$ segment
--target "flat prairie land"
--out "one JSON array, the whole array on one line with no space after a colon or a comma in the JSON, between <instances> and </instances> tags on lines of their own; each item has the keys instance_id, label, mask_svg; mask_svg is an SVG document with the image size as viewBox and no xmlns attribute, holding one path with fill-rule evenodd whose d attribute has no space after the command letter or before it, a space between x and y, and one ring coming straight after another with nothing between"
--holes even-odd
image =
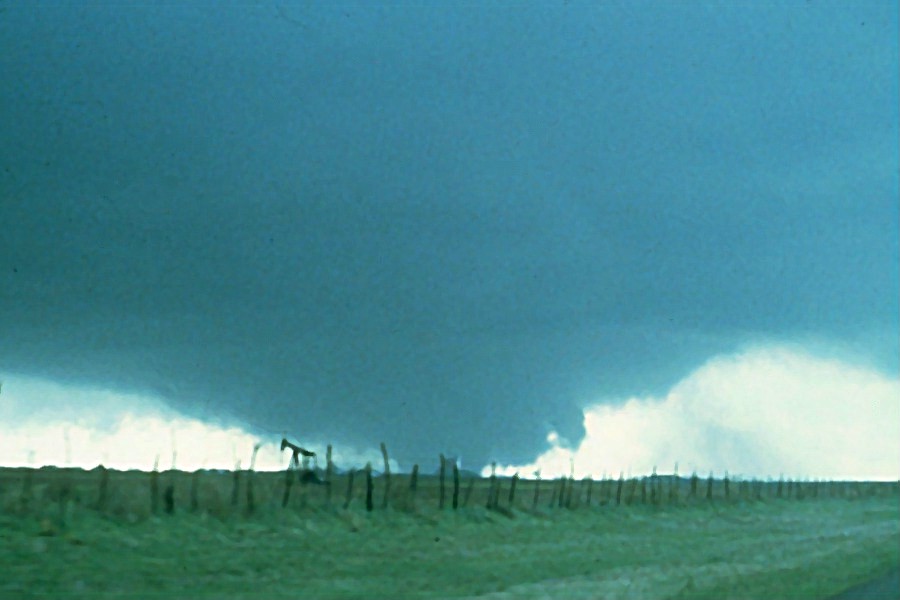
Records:
<instances>
[{"instance_id":1,"label":"flat prairie land","mask_svg":"<svg viewBox=\"0 0 900 600\"><path fill-rule=\"evenodd\" d=\"M365 510L365 475L357 472L347 508L347 476L334 477L329 498L328 486L294 484L284 507L285 473L157 473L62 469L0 469L0 598L574 598L825 598L896 569L900 561L900 500L897 483L806 483L776 492L774 483L746 485L733 482L726 499L723 481L715 481L712 498L706 498L706 479L693 494L687 480L671 478L626 482L616 504L617 482L574 483L561 506L555 482L544 481L536 494L534 481L519 481L515 498L509 502L510 480L503 480L496 508L487 509L488 480L463 480L456 510L452 508L452 483L446 484L444 510L438 510L439 485L436 477L420 477L414 498L408 476L393 476L387 509L384 505L384 478L373 478L373 511Z\"/></svg>"}]
</instances>

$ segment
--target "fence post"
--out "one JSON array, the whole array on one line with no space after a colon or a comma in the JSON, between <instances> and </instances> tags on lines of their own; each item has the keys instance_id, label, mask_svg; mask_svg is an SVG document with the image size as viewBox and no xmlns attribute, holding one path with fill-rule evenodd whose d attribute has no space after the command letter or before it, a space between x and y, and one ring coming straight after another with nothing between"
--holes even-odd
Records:
<instances>
[{"instance_id":1,"label":"fence post","mask_svg":"<svg viewBox=\"0 0 900 600\"><path fill-rule=\"evenodd\" d=\"M345 501L343 506L344 510L348 509L352 499L355 470L357 469L351 468L348 475L348 483L346 492Z\"/></svg>"},{"instance_id":2,"label":"fence post","mask_svg":"<svg viewBox=\"0 0 900 600\"><path fill-rule=\"evenodd\" d=\"M411 506L414 511L416 507L416 502L417 482L419 466L418 464L414 464L411 476L410 485Z\"/></svg>"},{"instance_id":3,"label":"fence post","mask_svg":"<svg viewBox=\"0 0 900 600\"><path fill-rule=\"evenodd\" d=\"M616 506L621 506L621 500L623 488L624 480L624 472L620 472L620 476L618 480L616 496Z\"/></svg>"},{"instance_id":4,"label":"fence post","mask_svg":"<svg viewBox=\"0 0 900 600\"><path fill-rule=\"evenodd\" d=\"M630 506L634 503L638 485L638 478L632 477L630 481L628 496L626 504Z\"/></svg>"},{"instance_id":5,"label":"fence post","mask_svg":"<svg viewBox=\"0 0 900 600\"><path fill-rule=\"evenodd\" d=\"M326 451L326 471L325 475L326 493L326 506L330 508L332 501L332 489L334 465L332 459L332 445L328 444Z\"/></svg>"},{"instance_id":6,"label":"fence post","mask_svg":"<svg viewBox=\"0 0 900 600\"><path fill-rule=\"evenodd\" d=\"M248 515L255 513L254 481L254 474L252 470L248 474L246 494L246 499L247 505L246 509Z\"/></svg>"},{"instance_id":7,"label":"fence post","mask_svg":"<svg viewBox=\"0 0 900 600\"><path fill-rule=\"evenodd\" d=\"M707 479L707 483L706 500L709 501L713 501L713 474L711 471Z\"/></svg>"},{"instance_id":8,"label":"fence post","mask_svg":"<svg viewBox=\"0 0 900 600\"><path fill-rule=\"evenodd\" d=\"M487 510L494 508L495 492L497 480L496 477L496 462L492 462L491 466L491 470L490 481L486 505Z\"/></svg>"},{"instance_id":9,"label":"fence post","mask_svg":"<svg viewBox=\"0 0 900 600\"><path fill-rule=\"evenodd\" d=\"M367 512L371 512L373 509L373 488L372 467L371 462L368 462L365 469L366 475L366 508Z\"/></svg>"},{"instance_id":10,"label":"fence post","mask_svg":"<svg viewBox=\"0 0 900 600\"><path fill-rule=\"evenodd\" d=\"M562 508L563 503L563 499L566 494L566 488L565 479L561 476L557 480L553 482L553 495L550 499L550 508L556 507L557 508Z\"/></svg>"},{"instance_id":11,"label":"fence post","mask_svg":"<svg viewBox=\"0 0 900 600\"><path fill-rule=\"evenodd\" d=\"M282 501L282 507L285 508L288 504L292 486L294 481L293 472L290 465L286 468L285 474L284 491Z\"/></svg>"},{"instance_id":12,"label":"fence post","mask_svg":"<svg viewBox=\"0 0 900 600\"><path fill-rule=\"evenodd\" d=\"M258 451L262 444L255 444L253 448L249 470L247 476L247 488L246 492L247 510L247 514L253 514L255 510L254 483L255 477L255 462Z\"/></svg>"},{"instance_id":13,"label":"fence post","mask_svg":"<svg viewBox=\"0 0 900 600\"><path fill-rule=\"evenodd\" d=\"M678 500L678 490L680 482L678 474L678 464L676 461L674 469L673 475L669 482L670 483L668 493L668 502L671 504Z\"/></svg>"},{"instance_id":14,"label":"fence post","mask_svg":"<svg viewBox=\"0 0 900 600\"><path fill-rule=\"evenodd\" d=\"M445 471L446 469L445 464L446 460L443 454L439 454L440 460L439 483L439 509L442 510L444 509L445 499Z\"/></svg>"},{"instance_id":15,"label":"fence post","mask_svg":"<svg viewBox=\"0 0 900 600\"><path fill-rule=\"evenodd\" d=\"M382 509L388 509L389 498L391 487L391 476L388 453L385 443L381 442L380 446L384 462L384 471L383 475L385 480L385 486L382 505Z\"/></svg>"},{"instance_id":16,"label":"fence post","mask_svg":"<svg viewBox=\"0 0 900 600\"><path fill-rule=\"evenodd\" d=\"M164 509L166 513L170 515L174 514L175 509L174 502L174 483L169 483L166 487L164 491L163 497L164 501Z\"/></svg>"},{"instance_id":17,"label":"fence post","mask_svg":"<svg viewBox=\"0 0 900 600\"><path fill-rule=\"evenodd\" d=\"M539 498L541 479L541 473L539 469L536 474L534 493L533 500L533 509L536 509L538 504Z\"/></svg>"},{"instance_id":18,"label":"fence post","mask_svg":"<svg viewBox=\"0 0 900 600\"><path fill-rule=\"evenodd\" d=\"M97 505L98 511L103 512L105 511L107 502L109 476L108 469L101 465L100 467L101 475L99 487L99 491Z\"/></svg>"},{"instance_id":19,"label":"fence post","mask_svg":"<svg viewBox=\"0 0 900 600\"><path fill-rule=\"evenodd\" d=\"M516 487L519 475L517 471L512 477L511 481L511 485L508 498L508 502L510 507L512 508L514 504Z\"/></svg>"},{"instance_id":20,"label":"fence post","mask_svg":"<svg viewBox=\"0 0 900 600\"><path fill-rule=\"evenodd\" d=\"M240 462L238 461L233 472L233 481L231 497L231 505L235 508L238 504L239 493L240 473Z\"/></svg>"},{"instance_id":21,"label":"fence post","mask_svg":"<svg viewBox=\"0 0 900 600\"><path fill-rule=\"evenodd\" d=\"M459 486L460 482L459 469L457 459L454 459L453 464L453 483L452 506L453 510L457 510L459 505Z\"/></svg>"},{"instance_id":22,"label":"fence post","mask_svg":"<svg viewBox=\"0 0 900 600\"><path fill-rule=\"evenodd\" d=\"M154 516L158 513L159 495L159 483L158 479L159 477L158 466L159 456L157 455L154 464L153 470L151 473L150 483L151 503L151 512Z\"/></svg>"}]
</instances>

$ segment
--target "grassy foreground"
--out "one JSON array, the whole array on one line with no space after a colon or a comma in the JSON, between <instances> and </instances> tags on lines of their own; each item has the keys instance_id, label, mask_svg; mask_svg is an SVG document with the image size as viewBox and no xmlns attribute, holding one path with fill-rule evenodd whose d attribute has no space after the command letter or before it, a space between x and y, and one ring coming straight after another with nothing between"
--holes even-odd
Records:
<instances>
[{"instance_id":1,"label":"grassy foreground","mask_svg":"<svg viewBox=\"0 0 900 600\"><path fill-rule=\"evenodd\" d=\"M848 498L767 499L748 501L683 503L678 505L584 506L576 510L542 508L495 512L476 506L440 512L432 507L366 512L358 507L293 510L267 505L252 516L176 510L174 515L142 516L106 514L75 503L53 503L23 511L8 502L0 516L0 598L456 598L824 598L887 571L900 564L900 510L896 493Z\"/></svg>"}]
</instances>

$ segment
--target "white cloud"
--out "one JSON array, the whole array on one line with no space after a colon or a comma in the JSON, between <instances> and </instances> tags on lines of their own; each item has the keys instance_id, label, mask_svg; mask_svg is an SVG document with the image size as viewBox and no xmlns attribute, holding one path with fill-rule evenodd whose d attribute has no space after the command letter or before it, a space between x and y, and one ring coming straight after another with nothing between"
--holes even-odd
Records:
<instances>
[{"instance_id":1,"label":"white cloud","mask_svg":"<svg viewBox=\"0 0 900 600\"><path fill-rule=\"evenodd\" d=\"M507 465L500 472L529 474L540 467L545 476L568 474L573 458L577 475L627 472L648 473L657 465L661 472L670 472L677 461L682 473L694 471L765 477L783 474L790 477L866 479L900 479L900 382L871 369L813 355L789 346L755 347L738 354L713 358L676 385L663 398L632 398L619 405L599 404L584 409L585 438L571 451L548 437L551 447L531 465Z\"/></svg>"},{"instance_id":2,"label":"white cloud","mask_svg":"<svg viewBox=\"0 0 900 600\"><path fill-rule=\"evenodd\" d=\"M280 437L260 437L239 426L211 423L179 414L152 397L77 386L63 385L38 379L6 375L0 392L0 466L71 466L89 469L101 464L116 469L152 469L158 456L160 470L175 466L186 471L200 468L232 469L239 460L243 469L249 466L254 445L261 444L255 465L258 470L275 470L287 467L289 455L280 450ZM332 457L339 468L361 467L368 461L381 470L383 462L380 450L337 446ZM301 445L320 454L319 465L324 467L326 443L304 439ZM391 460L391 468L397 470L397 463Z\"/></svg>"},{"instance_id":3,"label":"white cloud","mask_svg":"<svg viewBox=\"0 0 900 600\"><path fill-rule=\"evenodd\" d=\"M568 474L573 460L577 476L626 473L649 473L654 466L667 473L678 461L681 473L730 471L734 475L869 479L900 479L900 381L876 371L831 358L823 358L789 346L759 346L734 355L716 357L686 377L661 398L631 398L619 404L598 404L584 409L585 438L574 446L552 431L547 438L549 448L533 464L499 467L501 473L519 472L529 477L537 468L546 477ZM154 398L6 375L0 397L0 466L47 465L92 467L102 463L109 467L150 469L158 455L160 469L172 467L173 450L178 469L233 468L238 460L247 468L254 444L264 443L257 457L258 470L284 469L288 458L279 448L280 436L259 437L238 424L213 424L176 413ZM359 467L370 461L379 470L382 461L379 449L339 446L334 449L334 461L341 467ZM325 441L304 439L301 443L324 457Z\"/></svg>"}]
</instances>

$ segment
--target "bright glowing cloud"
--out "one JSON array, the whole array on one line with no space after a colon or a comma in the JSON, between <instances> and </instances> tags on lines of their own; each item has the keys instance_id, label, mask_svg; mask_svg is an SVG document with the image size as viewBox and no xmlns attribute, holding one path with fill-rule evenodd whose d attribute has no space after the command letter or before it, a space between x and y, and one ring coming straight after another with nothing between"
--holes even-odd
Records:
<instances>
[{"instance_id":1,"label":"bright glowing cloud","mask_svg":"<svg viewBox=\"0 0 900 600\"><path fill-rule=\"evenodd\" d=\"M110 468L151 470L158 459L159 469L175 467L189 471L201 468L216 469L248 468L250 464L254 446L260 444L255 464L257 470L275 470L287 467L289 455L280 450L280 437L254 435L241 426L210 423L176 413L154 398L105 390L58 384L42 380L7 375L1 378L0 401L0 466L69 466L90 469L102 464ZM383 463L380 450L336 447L332 456L339 468L360 467L371 461L376 467ZM302 445L318 453L324 462L326 442L304 439ZM398 470L397 462L391 460L391 469Z\"/></svg>"},{"instance_id":2,"label":"bright glowing cloud","mask_svg":"<svg viewBox=\"0 0 900 600\"><path fill-rule=\"evenodd\" d=\"M555 434L548 437L550 448L531 465L507 465L497 472L530 474L540 468L544 476L568 475L573 464L577 476L626 473L645 474L657 466L661 472L671 472L677 462L682 473L695 471L733 474L748 477L793 477L892 480L900 478L900 380L863 367L812 355L791 346L756 347L737 354L714 358L681 381L663 398L632 398L619 405L597 404L584 410L585 437L575 449L560 445Z\"/></svg>"},{"instance_id":3,"label":"bright glowing cloud","mask_svg":"<svg viewBox=\"0 0 900 600\"><path fill-rule=\"evenodd\" d=\"M715 472L747 477L776 477L782 473L791 477L865 479L900 479L900 381L868 368L810 354L792 346L754 347L738 354L713 358L673 387L663 398L631 398L622 403L593 405L584 409L585 438L575 447L552 431L546 436L549 447L533 464L500 466L498 473L530 475L538 469L545 478L569 473L573 465L576 476L628 473L670 472L678 462L681 474ZM260 437L238 423L212 423L176 413L159 400L141 395L52 383L43 380L6 375L0 397L0 466L65 466L151 469L157 459L160 469L234 468L238 462L246 469L255 445L261 444L254 466L262 471L285 468L288 456L279 450L280 435ZM382 464L379 449L334 447L334 461L343 468ZM325 441L303 438L300 443L324 456Z\"/></svg>"}]
</instances>

